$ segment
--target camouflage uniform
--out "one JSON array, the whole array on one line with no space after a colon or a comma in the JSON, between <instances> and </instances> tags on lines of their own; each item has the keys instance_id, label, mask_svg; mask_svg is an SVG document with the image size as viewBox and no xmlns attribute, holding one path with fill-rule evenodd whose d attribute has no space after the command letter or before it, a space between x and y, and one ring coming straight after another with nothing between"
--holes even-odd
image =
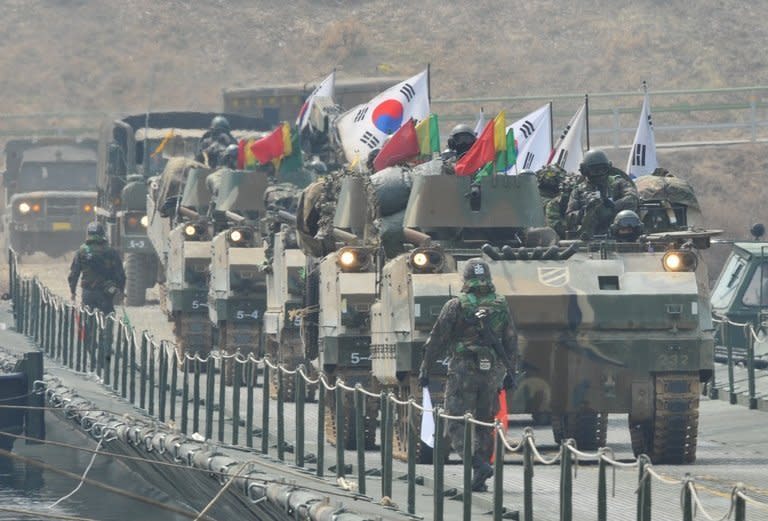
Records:
<instances>
[{"instance_id":1,"label":"camouflage uniform","mask_svg":"<svg viewBox=\"0 0 768 521\"><path fill-rule=\"evenodd\" d=\"M448 374L445 395L445 411L447 415L462 416L469 411L475 419L485 422L492 422L498 408L497 397L506 373L506 367L492 346L488 346L483 340L475 313L479 308L487 308L490 314L486 321L494 335L500 340L510 361L516 352L517 338L505 297L496 294L493 284L488 280L467 280L460 295L449 300L443 307L424 346L424 358L421 368L421 374L426 376L428 367L433 366L436 360L446 355L449 359ZM489 463L493 450L493 437L491 428L477 426L474 440L473 467ZM463 457L464 445L464 423L457 421L450 421L447 430L454 450Z\"/></svg>"},{"instance_id":2,"label":"camouflage uniform","mask_svg":"<svg viewBox=\"0 0 768 521\"><path fill-rule=\"evenodd\" d=\"M76 294L77 283L81 275L82 303L92 309L100 309L105 315L114 311L113 299L116 293L124 291L126 279L121 260L117 251L109 246L104 238L99 236L89 236L85 243L80 247L75 256L72 263L68 280L72 296Z\"/></svg>"},{"instance_id":3,"label":"camouflage uniform","mask_svg":"<svg viewBox=\"0 0 768 521\"><path fill-rule=\"evenodd\" d=\"M210 129L202 136L195 159L197 161L205 164L211 168L215 168L220 165L224 164L224 161L227 148L231 145L237 145L237 141L230 132L219 129Z\"/></svg>"},{"instance_id":4,"label":"camouflage uniform","mask_svg":"<svg viewBox=\"0 0 768 521\"><path fill-rule=\"evenodd\" d=\"M590 236L606 234L616 214L623 210L637 211L639 201L636 187L626 175L617 175L613 168L609 175L600 178L596 181L592 178L583 178L571 193L567 208L567 214L568 230L576 232L579 237L583 235Z\"/></svg>"},{"instance_id":5,"label":"camouflage uniform","mask_svg":"<svg viewBox=\"0 0 768 521\"><path fill-rule=\"evenodd\" d=\"M546 225L554 230L560 238L565 238L566 226L565 211L567 207L570 191L565 189L565 185L566 175L565 171L554 165L550 165L541 169L536 173L538 181L538 185L544 211Z\"/></svg>"}]
</instances>

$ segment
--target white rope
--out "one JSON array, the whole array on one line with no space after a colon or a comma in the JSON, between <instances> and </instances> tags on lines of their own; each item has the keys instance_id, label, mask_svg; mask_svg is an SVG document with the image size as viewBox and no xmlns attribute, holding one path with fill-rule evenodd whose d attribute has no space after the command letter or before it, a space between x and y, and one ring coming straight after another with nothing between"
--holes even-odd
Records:
<instances>
[{"instance_id":1,"label":"white rope","mask_svg":"<svg viewBox=\"0 0 768 521\"><path fill-rule=\"evenodd\" d=\"M76 488L66 495L62 497L48 507L50 509L52 509L58 505L58 504L74 495L82 486L94 462L102 443L104 440L103 436L99 441L95 449L91 459L84 472Z\"/></svg>"}]
</instances>

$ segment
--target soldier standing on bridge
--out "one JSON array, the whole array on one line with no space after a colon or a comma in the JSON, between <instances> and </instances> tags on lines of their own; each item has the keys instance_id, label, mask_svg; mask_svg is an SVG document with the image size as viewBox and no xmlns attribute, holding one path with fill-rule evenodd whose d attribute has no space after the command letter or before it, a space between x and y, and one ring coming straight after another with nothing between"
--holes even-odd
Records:
<instances>
[{"instance_id":1,"label":"soldier standing on bridge","mask_svg":"<svg viewBox=\"0 0 768 521\"><path fill-rule=\"evenodd\" d=\"M600 150L588 150L579 168L583 178L571 193L567 208L568 230L575 231L578 238L590 238L596 235L605 235L618 212L625 210L637 211L639 200L637 190L630 178L622 171L612 166L605 153Z\"/></svg>"},{"instance_id":2,"label":"soldier standing on bridge","mask_svg":"<svg viewBox=\"0 0 768 521\"><path fill-rule=\"evenodd\" d=\"M72 263L68 279L72 300L75 300L78 280L82 276L82 304L93 309L99 309L104 315L114 312L114 297L123 294L126 280L121 260L117 251L107 244L104 227L99 222L90 222L87 227L87 237L85 242L76 253Z\"/></svg>"},{"instance_id":3,"label":"soldier standing on bridge","mask_svg":"<svg viewBox=\"0 0 768 521\"><path fill-rule=\"evenodd\" d=\"M420 370L419 383L421 387L429 386L429 370L439 357L447 355L449 359L445 396L445 413L452 416L460 416L470 412L475 420L492 423L498 408L497 397L500 388L508 389L514 387L515 371L513 360L517 350L517 337L505 297L496 294L488 264L478 257L467 261L463 273L464 283L460 295L449 300L443 307L424 346L424 356ZM490 459L493 451L494 434L491 428L476 426L472 462L473 472L472 491L487 491L485 481L493 475ZM450 421L447 430L453 447L460 456L464 454L464 422Z\"/></svg>"}]
</instances>

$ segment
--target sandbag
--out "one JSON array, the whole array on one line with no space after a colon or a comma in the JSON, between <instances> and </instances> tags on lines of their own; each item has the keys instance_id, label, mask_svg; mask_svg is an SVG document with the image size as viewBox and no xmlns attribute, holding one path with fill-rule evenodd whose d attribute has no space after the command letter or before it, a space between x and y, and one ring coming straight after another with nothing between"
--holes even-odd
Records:
<instances>
[{"instance_id":1,"label":"sandbag","mask_svg":"<svg viewBox=\"0 0 768 521\"><path fill-rule=\"evenodd\" d=\"M379 209L379 215L383 217L392 215L405 209L410 193L412 185L412 174L410 169L396 166L383 169L369 177L373 186Z\"/></svg>"},{"instance_id":2,"label":"sandbag","mask_svg":"<svg viewBox=\"0 0 768 521\"><path fill-rule=\"evenodd\" d=\"M382 217L378 220L378 224L380 236L381 244L384 249L386 258L392 258L404 252L405 250L403 245L406 241L403 232L403 224L405 213L405 209L388 216Z\"/></svg>"}]
</instances>

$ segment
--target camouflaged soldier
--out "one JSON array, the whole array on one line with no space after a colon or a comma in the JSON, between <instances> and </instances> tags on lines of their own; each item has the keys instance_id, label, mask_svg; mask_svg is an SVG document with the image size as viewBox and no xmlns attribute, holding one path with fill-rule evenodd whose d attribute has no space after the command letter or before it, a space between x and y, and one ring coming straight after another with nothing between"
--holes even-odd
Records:
<instances>
[{"instance_id":1,"label":"camouflaged soldier","mask_svg":"<svg viewBox=\"0 0 768 521\"><path fill-rule=\"evenodd\" d=\"M556 165L548 165L541 169L536 173L539 191L541 198L545 216L546 225L555 230L560 238L565 238L566 226L566 210L570 194L570 190L564 190L564 186L566 178L566 171Z\"/></svg>"},{"instance_id":2,"label":"camouflaged soldier","mask_svg":"<svg viewBox=\"0 0 768 521\"><path fill-rule=\"evenodd\" d=\"M517 350L517 338L505 297L496 294L488 264L478 257L468 261L463 272L464 284L460 295L449 300L443 307L424 346L425 350L418 381L423 388L429 385L428 367L432 367L437 359L447 355L449 362L445 394L445 411L448 415L461 416L468 412L479 421L492 422L498 407L497 396L500 389L514 387L515 372L513 360ZM474 471L472 491L487 490L485 481L494 474L490 463L493 447L493 433L491 428L476 426L472 464ZM457 421L450 421L447 430L454 450L460 455L464 455L464 423Z\"/></svg>"},{"instance_id":3,"label":"camouflaged soldier","mask_svg":"<svg viewBox=\"0 0 768 521\"><path fill-rule=\"evenodd\" d=\"M78 280L82 277L81 283L82 291L82 304L92 309L100 309L105 315L114 311L114 298L123 293L126 280L121 260L117 251L107 244L104 227L100 223L92 222L87 225L87 237L85 242L76 253L72 263L68 280L73 301L75 300Z\"/></svg>"},{"instance_id":4,"label":"camouflaged soldier","mask_svg":"<svg viewBox=\"0 0 768 521\"><path fill-rule=\"evenodd\" d=\"M227 153L227 148L231 145L237 145L237 140L232 136L229 122L224 116L217 116L212 119L210 129L206 131L201 138L195 160L204 164L211 168L215 168L223 164Z\"/></svg>"},{"instance_id":5,"label":"camouflaged soldier","mask_svg":"<svg viewBox=\"0 0 768 521\"><path fill-rule=\"evenodd\" d=\"M443 163L442 170L443 174L451 175L455 174L454 168L456 163L462 156L468 152L476 140L476 136L472 128L465 124L459 124L454 127L449 135L447 143L449 147L441 153L441 159Z\"/></svg>"},{"instance_id":6,"label":"camouflaged soldier","mask_svg":"<svg viewBox=\"0 0 768 521\"><path fill-rule=\"evenodd\" d=\"M623 210L637 211L639 200L637 190L630 178L620 170L612 166L605 153L599 150L590 150L585 155L579 169L583 178L571 193L567 209L568 232L575 232L577 237L584 238L607 234L616 214Z\"/></svg>"}]
</instances>

